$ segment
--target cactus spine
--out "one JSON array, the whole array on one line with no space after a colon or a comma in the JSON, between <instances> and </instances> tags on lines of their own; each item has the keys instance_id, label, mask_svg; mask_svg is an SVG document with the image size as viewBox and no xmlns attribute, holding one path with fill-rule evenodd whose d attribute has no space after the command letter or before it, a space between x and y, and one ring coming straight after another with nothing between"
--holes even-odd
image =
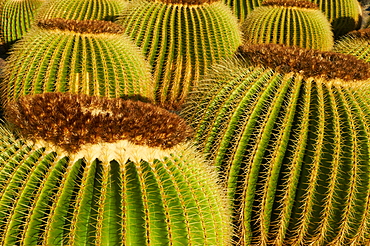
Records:
<instances>
[{"instance_id":1,"label":"cactus spine","mask_svg":"<svg viewBox=\"0 0 370 246\"><path fill-rule=\"evenodd\" d=\"M1 39L2 43L8 47L23 36L29 29L33 21L36 10L40 7L44 0L3 0L0 4L0 23Z\"/></svg>"},{"instance_id":2,"label":"cactus spine","mask_svg":"<svg viewBox=\"0 0 370 246\"><path fill-rule=\"evenodd\" d=\"M235 17L227 6L220 2L207 1L182 1L159 1L134 3L126 9L120 22L125 27L125 31L142 49L152 66L156 85L156 101L167 108L176 110L183 102L194 83L209 65L233 54L241 42L241 34Z\"/></svg>"},{"instance_id":3,"label":"cactus spine","mask_svg":"<svg viewBox=\"0 0 370 246\"><path fill-rule=\"evenodd\" d=\"M14 47L13 53L9 56L2 86L6 96L5 100L13 100L22 95L35 94L45 92L69 92L112 97L139 95L150 99L154 99L154 87L149 64L140 50L127 36L122 33L122 27L111 22L99 21L81 21L57 19L51 19L38 22L38 26L33 29L18 43Z\"/></svg>"},{"instance_id":4,"label":"cactus spine","mask_svg":"<svg viewBox=\"0 0 370 246\"><path fill-rule=\"evenodd\" d=\"M249 44L269 43L282 44L290 46L298 46L304 48L309 48L327 51L332 49L334 42L333 35L330 24L323 13L318 9L317 5L306 1L282 0L267 0L262 3L262 6L257 8L253 11L249 15L242 24L242 30L244 34L244 43Z\"/></svg>"},{"instance_id":5,"label":"cactus spine","mask_svg":"<svg viewBox=\"0 0 370 246\"><path fill-rule=\"evenodd\" d=\"M126 0L48 0L40 9L36 17L38 19L43 19L60 18L78 20L98 20L113 21L126 6Z\"/></svg>"},{"instance_id":6,"label":"cactus spine","mask_svg":"<svg viewBox=\"0 0 370 246\"><path fill-rule=\"evenodd\" d=\"M22 135L38 129L39 135L19 138L1 127L0 190L0 243L6 245L159 245L230 245L231 229L229 222L230 217L223 192L217 183L215 171L197 154L185 138L190 133L188 128L179 117L151 104L117 99L98 98L64 93L48 93L23 97L16 103L8 103L9 120L19 128ZM50 140L59 135L55 129L60 129L65 135L64 144L59 145ZM104 137L111 134L120 138L115 141L105 142ZM42 125L50 120L50 116L54 117L55 126ZM66 117L80 119L71 124L67 124ZM119 118L124 126L112 123ZM105 121L110 122L111 118L111 123L98 125L97 122ZM94 134L93 139L89 134L85 135L84 130ZM41 111L45 112L43 117L35 114ZM95 130L89 127L95 124ZM98 140L97 144L89 140ZM66 148L68 144L75 148Z\"/></svg>"},{"instance_id":7,"label":"cactus spine","mask_svg":"<svg viewBox=\"0 0 370 246\"><path fill-rule=\"evenodd\" d=\"M187 105L181 113L195 129L195 139L199 147L219 169L225 179L229 197L234 203L235 224L238 232L240 245L364 245L370 244L370 169L369 81L370 65L347 55L285 47L274 44L252 46L242 49L243 57L225 62L209 71L190 96Z\"/></svg>"}]
</instances>

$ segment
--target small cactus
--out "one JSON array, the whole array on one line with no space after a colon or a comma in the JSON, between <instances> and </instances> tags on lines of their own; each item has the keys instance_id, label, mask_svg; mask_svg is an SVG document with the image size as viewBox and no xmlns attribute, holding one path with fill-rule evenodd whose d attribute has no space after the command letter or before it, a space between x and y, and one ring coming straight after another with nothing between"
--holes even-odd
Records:
<instances>
[{"instance_id":1,"label":"small cactus","mask_svg":"<svg viewBox=\"0 0 370 246\"><path fill-rule=\"evenodd\" d=\"M317 5L308 1L282 0L265 0L262 4L262 6L255 9L251 12L242 24L242 30L244 34L244 43L249 44L271 43L282 44L289 46L298 46L304 48L308 48L328 51L332 49L334 42L333 33L329 22L323 13L319 10Z\"/></svg>"},{"instance_id":2,"label":"small cactus","mask_svg":"<svg viewBox=\"0 0 370 246\"><path fill-rule=\"evenodd\" d=\"M163 1L144 1L133 3L125 9L119 22L125 27L125 31L144 52L153 68L154 78L156 85L156 102L169 109L179 109L195 82L208 66L232 55L241 43L241 35L237 20L228 7L219 1L209 0L165 0Z\"/></svg>"},{"instance_id":3,"label":"small cactus","mask_svg":"<svg viewBox=\"0 0 370 246\"><path fill-rule=\"evenodd\" d=\"M64 93L46 93L35 95L29 95L7 105L7 118L17 130L15 135L1 125L0 180L0 245L130 245L134 246L151 245L213 245L226 246L231 244L231 231L229 211L223 190L217 182L216 173L212 169L186 140L191 131L184 121L176 115L148 103L118 99L111 99Z\"/></svg>"},{"instance_id":4,"label":"small cactus","mask_svg":"<svg viewBox=\"0 0 370 246\"><path fill-rule=\"evenodd\" d=\"M28 31L31 26L33 22L35 13L39 7L43 4L45 0L3 0L0 4L0 21L1 41L5 46L9 48L14 42L18 40Z\"/></svg>"},{"instance_id":5,"label":"small cactus","mask_svg":"<svg viewBox=\"0 0 370 246\"><path fill-rule=\"evenodd\" d=\"M4 78L2 84L4 96L3 101L13 100L22 95L35 94L46 92L68 92L104 96L112 98L124 96L140 95L154 101L154 86L151 74L150 66L138 47L124 34L122 27L111 22L91 20L77 21L57 18L48 20L39 21L36 27L29 31L27 35L15 45L6 65Z\"/></svg>"},{"instance_id":6,"label":"small cactus","mask_svg":"<svg viewBox=\"0 0 370 246\"><path fill-rule=\"evenodd\" d=\"M37 20L57 18L60 18L76 20L97 20L114 21L118 16L121 11L126 7L127 1L125 0L47 0L41 7L36 16Z\"/></svg>"},{"instance_id":7,"label":"small cactus","mask_svg":"<svg viewBox=\"0 0 370 246\"><path fill-rule=\"evenodd\" d=\"M305 49L274 44L262 44L241 48L237 58L231 59L211 68L191 94L185 108L180 114L195 128L195 139L199 150L205 153L220 171L228 190L228 195L234 205L234 223L240 238L236 238L240 245L339 245L368 245L370 241L370 105L369 95L370 65L349 55Z\"/></svg>"}]
</instances>

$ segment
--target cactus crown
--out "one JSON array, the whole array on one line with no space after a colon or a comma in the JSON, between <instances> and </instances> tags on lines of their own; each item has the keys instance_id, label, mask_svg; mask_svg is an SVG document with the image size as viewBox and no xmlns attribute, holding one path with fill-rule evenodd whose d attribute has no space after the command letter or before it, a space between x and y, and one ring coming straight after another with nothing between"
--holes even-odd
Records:
<instances>
[{"instance_id":1,"label":"cactus crown","mask_svg":"<svg viewBox=\"0 0 370 246\"><path fill-rule=\"evenodd\" d=\"M102 97L96 97L79 94L65 93L44 93L42 94L30 95L22 97L16 102L9 103L6 108L6 116L9 121L16 126L24 137L34 140L42 140L50 143L72 153L76 152L85 144L110 143L122 140L126 140L134 144L143 145L150 147L158 147L162 149L168 149L186 140L191 135L192 131L182 118L166 110L150 104L139 101L117 99L110 99Z\"/></svg>"},{"instance_id":2,"label":"cactus crown","mask_svg":"<svg viewBox=\"0 0 370 246\"><path fill-rule=\"evenodd\" d=\"M55 18L51 19L46 19L37 21L37 26L44 29L68 31L79 33L85 33L96 34L107 33L118 34L124 32L124 28L119 25L109 21L93 20L69 20L61 18Z\"/></svg>"},{"instance_id":3,"label":"cactus crown","mask_svg":"<svg viewBox=\"0 0 370 246\"><path fill-rule=\"evenodd\" d=\"M361 38L368 39L369 41L370 37L370 28L365 28L367 29L362 29L349 32L347 35L352 37L355 38Z\"/></svg>"},{"instance_id":4,"label":"cactus crown","mask_svg":"<svg viewBox=\"0 0 370 246\"><path fill-rule=\"evenodd\" d=\"M284 73L295 71L305 77L319 77L330 80L331 79L341 79L345 81L362 80L370 79L370 64L358 59L354 56L330 52L311 49L305 49L295 46L290 47L279 44L257 44L259 45L241 46L239 48L240 55L254 64L261 65L271 68Z\"/></svg>"},{"instance_id":5,"label":"cactus crown","mask_svg":"<svg viewBox=\"0 0 370 246\"><path fill-rule=\"evenodd\" d=\"M215 2L219 2L219 0L152 0L155 2L161 2L167 4L171 4L188 5L195 5L210 4Z\"/></svg>"},{"instance_id":6,"label":"cactus crown","mask_svg":"<svg viewBox=\"0 0 370 246\"><path fill-rule=\"evenodd\" d=\"M273 6L290 7L294 7L312 9L319 9L319 7L316 3L310 2L303 0L266 0L262 2L262 6Z\"/></svg>"}]
</instances>

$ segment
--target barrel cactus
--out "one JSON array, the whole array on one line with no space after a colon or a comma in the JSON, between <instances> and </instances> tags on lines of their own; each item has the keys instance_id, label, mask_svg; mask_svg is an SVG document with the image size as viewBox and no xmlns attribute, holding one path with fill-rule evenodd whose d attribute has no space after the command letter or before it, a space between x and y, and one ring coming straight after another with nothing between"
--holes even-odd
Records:
<instances>
[{"instance_id":1,"label":"barrel cactus","mask_svg":"<svg viewBox=\"0 0 370 246\"><path fill-rule=\"evenodd\" d=\"M260 6L263 0L223 0L223 2L231 8L234 14L238 17L239 21L244 21L247 16L256 8Z\"/></svg>"},{"instance_id":2,"label":"barrel cactus","mask_svg":"<svg viewBox=\"0 0 370 246\"><path fill-rule=\"evenodd\" d=\"M330 22L332 26L335 37L338 37L347 33L353 30L360 29L362 22L362 12L360 3L356 0L309 0L319 5L320 9L326 16Z\"/></svg>"},{"instance_id":3,"label":"barrel cactus","mask_svg":"<svg viewBox=\"0 0 370 246\"><path fill-rule=\"evenodd\" d=\"M230 245L231 237L230 214L224 192L217 182L217 176L214 169L197 153L187 139L191 131L184 121L176 115L149 103L128 100L103 98L67 93L46 93L21 97L17 102L8 103L6 110L7 118L15 130L10 131L1 125L0 180L0 244L5 245L151 245Z\"/></svg>"},{"instance_id":4,"label":"barrel cactus","mask_svg":"<svg viewBox=\"0 0 370 246\"><path fill-rule=\"evenodd\" d=\"M22 37L29 29L33 22L35 13L45 0L3 0L0 4L0 22L1 40L3 44L9 47L16 41Z\"/></svg>"},{"instance_id":5,"label":"barrel cactus","mask_svg":"<svg viewBox=\"0 0 370 246\"><path fill-rule=\"evenodd\" d=\"M239 235L239 245L368 245L370 241L370 103L369 95L370 65L349 55L305 49L274 44L265 44L240 48L241 53L238 58L232 59L211 68L189 96L189 100L181 113L195 129L195 139L199 150L205 153L220 171L228 191L228 195L234 205L234 223Z\"/></svg>"},{"instance_id":6,"label":"barrel cactus","mask_svg":"<svg viewBox=\"0 0 370 246\"><path fill-rule=\"evenodd\" d=\"M125 27L125 33L129 35L144 52L153 68L154 79L156 84L156 102L169 109L176 109L180 107L194 83L209 65L219 61L225 57L231 56L237 49L241 42L241 35L236 18L228 7L219 1L209 0L163 0L159 1L148 1L134 2L126 8L118 22Z\"/></svg>"},{"instance_id":7,"label":"barrel cactus","mask_svg":"<svg viewBox=\"0 0 370 246\"><path fill-rule=\"evenodd\" d=\"M15 45L12 53L8 58L2 83L4 101L13 100L22 95L35 94L45 92L63 92L80 93L110 97L131 96L138 95L154 101L154 87L150 67L140 49L124 34L121 26L107 21L86 20L80 21L56 18L37 22L38 26L29 31L27 35Z\"/></svg>"},{"instance_id":8,"label":"barrel cactus","mask_svg":"<svg viewBox=\"0 0 370 246\"><path fill-rule=\"evenodd\" d=\"M42 19L61 18L77 20L102 20L111 21L115 20L121 11L125 8L127 0L47 0L41 7L36 16L37 19Z\"/></svg>"},{"instance_id":9,"label":"barrel cactus","mask_svg":"<svg viewBox=\"0 0 370 246\"><path fill-rule=\"evenodd\" d=\"M370 28L365 28L367 29L362 29L357 31L353 31L347 34L342 36L339 40L336 41L333 50L336 52L352 55L367 62L370 62Z\"/></svg>"},{"instance_id":10,"label":"barrel cactus","mask_svg":"<svg viewBox=\"0 0 370 246\"><path fill-rule=\"evenodd\" d=\"M266 0L262 2L262 6L255 9L251 12L242 24L242 30L244 34L244 43L249 44L269 43L282 44L290 46L295 45L304 48L309 48L327 51L332 49L334 42L331 26L325 15L319 10L317 5L308 1L282 0Z\"/></svg>"}]
</instances>

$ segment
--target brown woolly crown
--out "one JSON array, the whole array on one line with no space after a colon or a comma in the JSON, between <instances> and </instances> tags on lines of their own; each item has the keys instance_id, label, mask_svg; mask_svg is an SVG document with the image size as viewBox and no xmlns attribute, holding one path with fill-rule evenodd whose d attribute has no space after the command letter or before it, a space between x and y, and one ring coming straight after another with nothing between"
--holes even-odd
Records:
<instances>
[{"instance_id":1,"label":"brown woolly crown","mask_svg":"<svg viewBox=\"0 0 370 246\"><path fill-rule=\"evenodd\" d=\"M215 2L219 2L221 0L152 0L155 2L159 2L167 4L171 4L188 5L195 5L210 4Z\"/></svg>"},{"instance_id":2,"label":"brown woolly crown","mask_svg":"<svg viewBox=\"0 0 370 246\"><path fill-rule=\"evenodd\" d=\"M264 6L273 6L290 7L294 7L312 9L319 9L319 6L315 3L303 0L264 0L261 5Z\"/></svg>"},{"instance_id":3,"label":"brown woolly crown","mask_svg":"<svg viewBox=\"0 0 370 246\"><path fill-rule=\"evenodd\" d=\"M262 65L283 73L296 72L305 77L321 77L329 80L338 78L346 81L361 80L365 80L370 78L370 64L358 59L351 55L341 54L333 52L328 52L310 49L306 49L294 46L290 47L280 44L257 44L259 45L241 46L239 48L240 55L256 65Z\"/></svg>"},{"instance_id":4,"label":"brown woolly crown","mask_svg":"<svg viewBox=\"0 0 370 246\"><path fill-rule=\"evenodd\" d=\"M370 28L365 28L367 29L362 29L349 32L346 36L350 36L356 38L363 38L369 40L370 40Z\"/></svg>"},{"instance_id":5,"label":"brown woolly crown","mask_svg":"<svg viewBox=\"0 0 370 246\"><path fill-rule=\"evenodd\" d=\"M61 18L54 18L52 19L39 20L37 23L37 26L44 29L54 30L69 31L79 33L87 33L94 34L109 33L118 34L124 32L124 28L119 25L109 21L95 20L69 20Z\"/></svg>"},{"instance_id":6,"label":"brown woolly crown","mask_svg":"<svg viewBox=\"0 0 370 246\"><path fill-rule=\"evenodd\" d=\"M118 99L112 99L96 97L85 95L65 93L42 93L44 94L30 95L22 97L16 102L9 103L6 109L6 118L19 129L21 134L28 139L36 140L40 139L60 147L70 152L75 152L79 150L81 146L85 144L112 143L121 140L126 140L134 144L167 149L172 147L184 141L191 136L192 131L182 118L164 109L151 104L138 101Z\"/></svg>"}]
</instances>

